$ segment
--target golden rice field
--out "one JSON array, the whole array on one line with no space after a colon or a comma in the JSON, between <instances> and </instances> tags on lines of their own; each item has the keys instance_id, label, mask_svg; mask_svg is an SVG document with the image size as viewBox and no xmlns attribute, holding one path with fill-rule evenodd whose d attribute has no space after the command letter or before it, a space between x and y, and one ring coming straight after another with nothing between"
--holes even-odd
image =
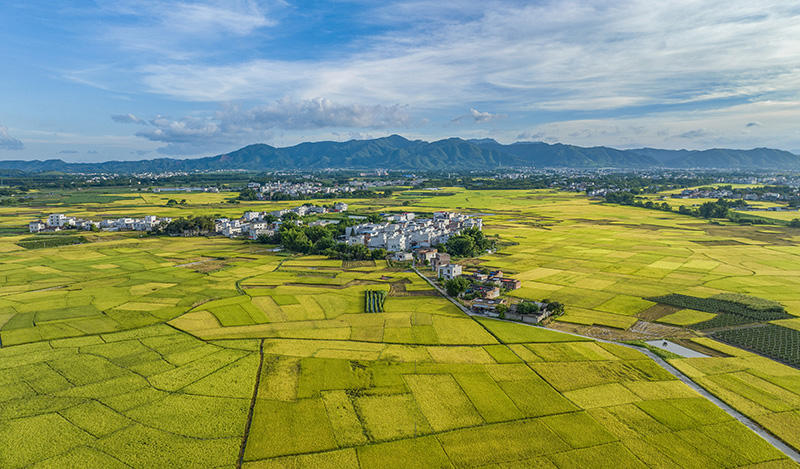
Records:
<instances>
[{"instance_id":1,"label":"golden rice field","mask_svg":"<svg viewBox=\"0 0 800 469\"><path fill-rule=\"evenodd\" d=\"M28 235L0 237L0 467L236 467L259 468L306 467L365 468L382 467L795 467L795 463L635 349L514 323L467 316L412 273L385 264L351 267L324 258L277 255L258 245L222 238L140 237L136 234L89 234L90 244L26 250L15 243ZM794 232L762 233L751 227L725 227L675 215L634 208L595 205L580 195L542 191L471 192L453 188L454 196L414 198L406 210L447 209L486 214L486 233L500 236L504 249L482 259L483 265L503 269L524 281L518 297L563 301L567 312L559 321L624 330L635 326L653 303L643 299L668 293L708 296L722 292L739 292L779 301L792 313L800 313L800 263ZM698 337L697 342L731 356L672 360L674 366L796 448L800 386L798 370ZM224 208L219 194L187 194L183 208L163 207L164 201L130 194L109 203L85 202L70 206L36 208L41 213L179 216L182 212L233 215L252 208L269 209L293 204L250 203ZM383 313L365 313L365 290L388 290ZM661 319L677 327L701 320L705 313L683 309ZM351 208L385 210L400 205L398 199L354 200ZM31 215L2 207L0 227L23 226Z\"/></svg>"}]
</instances>

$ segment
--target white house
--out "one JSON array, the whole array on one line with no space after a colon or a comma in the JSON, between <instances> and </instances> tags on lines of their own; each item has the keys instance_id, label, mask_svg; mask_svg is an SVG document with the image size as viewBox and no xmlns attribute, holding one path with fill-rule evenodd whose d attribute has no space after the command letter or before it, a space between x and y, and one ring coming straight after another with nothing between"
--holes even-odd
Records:
<instances>
[{"instance_id":1,"label":"white house","mask_svg":"<svg viewBox=\"0 0 800 469\"><path fill-rule=\"evenodd\" d=\"M365 236L363 235L355 235L351 236L347 236L345 240L346 244L350 245L365 244Z\"/></svg>"},{"instance_id":2,"label":"white house","mask_svg":"<svg viewBox=\"0 0 800 469\"><path fill-rule=\"evenodd\" d=\"M35 220L37 221L31 221L29 224L29 231L32 233L36 233L41 231L45 229L46 225L41 221L39 220Z\"/></svg>"},{"instance_id":3,"label":"white house","mask_svg":"<svg viewBox=\"0 0 800 469\"><path fill-rule=\"evenodd\" d=\"M245 212L242 218L246 220L247 221L252 221L257 220L261 218L261 212L257 212L250 211L246 212Z\"/></svg>"},{"instance_id":4,"label":"white house","mask_svg":"<svg viewBox=\"0 0 800 469\"><path fill-rule=\"evenodd\" d=\"M395 252L391 257L392 260L397 261L403 262L404 261L411 261L413 258L412 254L408 252Z\"/></svg>"},{"instance_id":5,"label":"white house","mask_svg":"<svg viewBox=\"0 0 800 469\"><path fill-rule=\"evenodd\" d=\"M235 237L241 234L242 230L240 226L237 226L230 225L223 227L222 232L223 235L229 237Z\"/></svg>"},{"instance_id":6,"label":"white house","mask_svg":"<svg viewBox=\"0 0 800 469\"><path fill-rule=\"evenodd\" d=\"M386 250L392 252L403 251L407 248L406 238L401 235L396 235L387 238L385 244L386 246Z\"/></svg>"},{"instance_id":7,"label":"white house","mask_svg":"<svg viewBox=\"0 0 800 469\"><path fill-rule=\"evenodd\" d=\"M334 204L334 211L339 212L344 212L348 210L348 204L341 202Z\"/></svg>"},{"instance_id":8,"label":"white house","mask_svg":"<svg viewBox=\"0 0 800 469\"><path fill-rule=\"evenodd\" d=\"M62 227L66 223L67 217L63 214L50 214L48 217L47 226L54 227Z\"/></svg>"},{"instance_id":9,"label":"white house","mask_svg":"<svg viewBox=\"0 0 800 469\"><path fill-rule=\"evenodd\" d=\"M448 264L444 265L439 265L437 273L438 277L444 278L446 280L450 280L461 275L462 273L462 269L461 265L457 264Z\"/></svg>"}]
</instances>

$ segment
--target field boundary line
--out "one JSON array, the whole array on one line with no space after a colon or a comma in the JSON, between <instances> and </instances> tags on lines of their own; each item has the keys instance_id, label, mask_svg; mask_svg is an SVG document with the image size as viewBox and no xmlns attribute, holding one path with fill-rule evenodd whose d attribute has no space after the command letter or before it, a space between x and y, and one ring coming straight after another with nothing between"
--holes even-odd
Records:
<instances>
[{"instance_id":1,"label":"field boundary line","mask_svg":"<svg viewBox=\"0 0 800 469\"><path fill-rule=\"evenodd\" d=\"M627 347L634 348L642 352L667 371L715 405L765 440L788 457L794 461L800 463L800 454L792 448L747 417L731 407L685 375L666 361L647 349L625 344L619 344Z\"/></svg>"},{"instance_id":2,"label":"field boundary line","mask_svg":"<svg viewBox=\"0 0 800 469\"><path fill-rule=\"evenodd\" d=\"M800 454L791 447L746 416L731 407L664 360L649 350L636 346L613 341L605 340L550 328L496 318L489 318L501 321L531 327L539 327L551 331L573 336L585 338L600 342L619 345L639 351L696 392L762 438L793 461L800 463ZM481 315L472 315L478 316L486 317Z\"/></svg>"},{"instance_id":3,"label":"field boundary line","mask_svg":"<svg viewBox=\"0 0 800 469\"><path fill-rule=\"evenodd\" d=\"M249 434L254 414L254 410L257 398L258 391L260 384L264 358L264 339L261 339L260 343L259 352L260 359L252 397L245 426L244 432L236 466L237 469L241 469L249 436Z\"/></svg>"}]
</instances>

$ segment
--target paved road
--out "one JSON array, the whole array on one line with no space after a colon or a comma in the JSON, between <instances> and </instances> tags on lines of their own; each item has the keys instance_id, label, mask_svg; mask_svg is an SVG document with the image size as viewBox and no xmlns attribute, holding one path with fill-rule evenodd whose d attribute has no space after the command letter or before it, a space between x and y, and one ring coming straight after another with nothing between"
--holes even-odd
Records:
<instances>
[{"instance_id":1,"label":"paved road","mask_svg":"<svg viewBox=\"0 0 800 469\"><path fill-rule=\"evenodd\" d=\"M800 454L790 447L768 433L751 420L726 404L711 394L664 360L648 350L630 346L640 351L653 360L663 368L675 376L687 385L737 420L760 436L780 451L796 462L800 463Z\"/></svg>"},{"instance_id":2,"label":"paved road","mask_svg":"<svg viewBox=\"0 0 800 469\"><path fill-rule=\"evenodd\" d=\"M686 358L708 358L709 356L667 340L652 340L644 342L649 345L671 352Z\"/></svg>"},{"instance_id":3,"label":"paved road","mask_svg":"<svg viewBox=\"0 0 800 469\"><path fill-rule=\"evenodd\" d=\"M751 420L721 401L664 360L648 350L634 346L595 338L548 328L548 330L593 340L625 346L640 351L650 358L663 368L702 396L740 422L794 461L800 463L800 454L790 447L764 430ZM431 285L441 294L470 316L483 316L470 311L447 294L427 277L418 271L416 267L412 266L413 270ZM508 321L513 323L531 327L542 327L513 321Z\"/></svg>"}]
</instances>

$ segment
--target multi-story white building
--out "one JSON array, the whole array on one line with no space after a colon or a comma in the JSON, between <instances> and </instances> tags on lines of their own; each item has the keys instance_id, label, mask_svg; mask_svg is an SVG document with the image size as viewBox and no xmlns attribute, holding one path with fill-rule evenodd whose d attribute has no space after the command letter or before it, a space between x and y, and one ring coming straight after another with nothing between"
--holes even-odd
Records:
<instances>
[{"instance_id":1,"label":"multi-story white building","mask_svg":"<svg viewBox=\"0 0 800 469\"><path fill-rule=\"evenodd\" d=\"M357 226L347 227L344 239L349 244L358 244L359 240L358 236L364 236L363 243L372 249L384 248L390 251L400 251L408 249L426 248L444 243L452 236L467 228L475 228L482 229L482 220L465 215L447 212L437 212L434 219L416 219L413 213L406 213L387 217L387 221L382 223L365 223Z\"/></svg>"},{"instance_id":2,"label":"multi-story white building","mask_svg":"<svg viewBox=\"0 0 800 469\"><path fill-rule=\"evenodd\" d=\"M445 265L439 265L437 272L437 276L446 280L450 280L461 275L462 273L462 269L461 265L457 264L447 264Z\"/></svg>"}]
</instances>

